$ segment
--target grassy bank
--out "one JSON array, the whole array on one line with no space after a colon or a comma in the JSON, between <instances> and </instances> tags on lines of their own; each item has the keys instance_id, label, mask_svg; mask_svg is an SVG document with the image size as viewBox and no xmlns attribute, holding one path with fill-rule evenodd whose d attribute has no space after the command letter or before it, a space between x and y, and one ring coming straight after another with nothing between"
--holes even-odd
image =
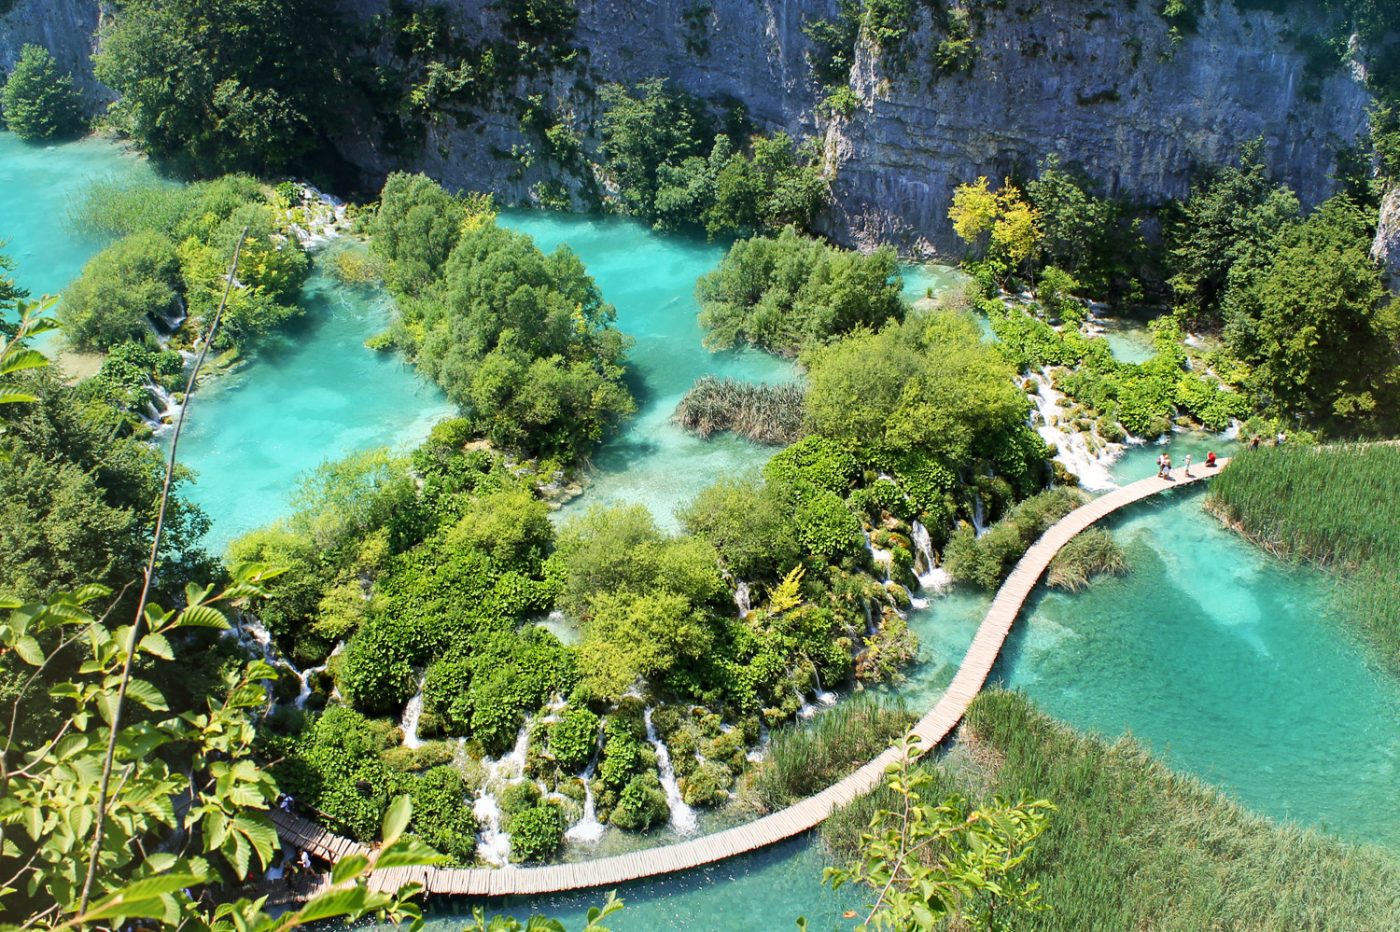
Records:
<instances>
[{"instance_id":1,"label":"grassy bank","mask_svg":"<svg viewBox=\"0 0 1400 932\"><path fill-rule=\"evenodd\" d=\"M1059 808L1027 864L1052 910L1018 917L1018 928L1057 930L1104 929L1400 929L1400 858L1382 849L1353 846L1294 826L1278 825L1249 811L1195 779L1174 774L1130 739L1113 742L1082 736L1049 718L1018 694L989 691L973 702L956 745L934 768L937 798L957 792L973 797L1016 796L1021 792L1053 801ZM839 859L848 859L874 808L891 806L890 794L876 794L832 817L822 834Z\"/></svg>"},{"instance_id":2,"label":"grassy bank","mask_svg":"<svg viewBox=\"0 0 1400 932\"><path fill-rule=\"evenodd\" d=\"M1264 449L1239 457L1211 484L1212 502L1224 518L1266 548L1278 554L1309 560L1339 570L1344 581L1342 597L1346 614L1373 637L1393 666L1400 668L1400 544L1400 447L1383 445L1360 446L1348 445L1323 448L1305 447Z\"/></svg>"}]
</instances>

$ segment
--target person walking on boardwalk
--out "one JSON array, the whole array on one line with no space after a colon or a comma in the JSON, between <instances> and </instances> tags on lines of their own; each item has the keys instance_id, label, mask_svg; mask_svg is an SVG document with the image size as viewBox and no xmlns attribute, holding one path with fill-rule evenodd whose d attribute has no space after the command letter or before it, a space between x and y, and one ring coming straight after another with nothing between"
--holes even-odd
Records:
<instances>
[{"instance_id":1,"label":"person walking on boardwalk","mask_svg":"<svg viewBox=\"0 0 1400 932\"><path fill-rule=\"evenodd\" d=\"M1260 438L1258 435L1254 435L1251 440L1250 445L1250 450L1257 450L1259 446L1260 442Z\"/></svg>"},{"instance_id":2,"label":"person walking on boardwalk","mask_svg":"<svg viewBox=\"0 0 1400 932\"><path fill-rule=\"evenodd\" d=\"M1217 456L1214 451L1208 451L1205 463L1206 468L1212 468L1216 467Z\"/></svg>"},{"instance_id":3,"label":"person walking on boardwalk","mask_svg":"<svg viewBox=\"0 0 1400 932\"><path fill-rule=\"evenodd\" d=\"M1191 478L1191 474L1190 470L1192 462L1192 458L1191 454L1187 453L1184 459L1184 475Z\"/></svg>"},{"instance_id":4,"label":"person walking on boardwalk","mask_svg":"<svg viewBox=\"0 0 1400 932\"><path fill-rule=\"evenodd\" d=\"M1165 474L1167 458L1164 452L1157 457L1158 477L1162 478Z\"/></svg>"},{"instance_id":5,"label":"person walking on boardwalk","mask_svg":"<svg viewBox=\"0 0 1400 932\"><path fill-rule=\"evenodd\" d=\"M1163 454L1163 467L1162 478L1171 480L1172 461L1169 454Z\"/></svg>"}]
</instances>

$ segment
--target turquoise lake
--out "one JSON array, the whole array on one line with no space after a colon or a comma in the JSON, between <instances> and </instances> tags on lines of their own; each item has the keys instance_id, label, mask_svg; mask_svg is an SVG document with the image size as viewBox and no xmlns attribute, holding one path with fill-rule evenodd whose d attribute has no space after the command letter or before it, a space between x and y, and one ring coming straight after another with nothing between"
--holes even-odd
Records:
<instances>
[{"instance_id":1,"label":"turquoise lake","mask_svg":"<svg viewBox=\"0 0 1400 932\"><path fill-rule=\"evenodd\" d=\"M1201 507L1201 494L1181 493L1133 508L1109 524L1128 554L1132 572L1075 595L1039 592L1027 608L994 675L1077 728L1114 736L1130 731L1176 767L1212 782L1261 813L1400 849L1400 818L1393 805L1400 778L1400 688L1337 623L1328 576L1277 561L1221 528ZM215 518L212 546L284 513L297 476L328 458L370 446L409 446L450 409L441 395L395 357L371 353L361 342L384 326L392 310L382 293L338 286L318 271L302 301L308 315L243 370L201 391L192 406L181 457L201 474L193 495ZM677 505L720 474L757 468L773 451L729 438L701 443L668 422L675 403L698 375L709 373L772 381L793 377L790 364L754 353L709 354L701 347L693 296L695 278L718 262L720 247L700 241L662 237L626 221L507 212L502 221L535 236L544 249L565 241L580 254L618 312L618 326L636 339L634 385L641 411L624 434L598 451L594 483L571 509L597 501L645 501L665 522ZM714 867L627 888L616 929L782 929L804 912L817 929L832 928L857 900L822 888L820 849L800 841ZM94 178L149 177L149 168L110 143L90 141L36 149L0 133L0 236L20 265L18 279L37 293L60 290L102 244L71 233L65 223L70 199ZM910 618L925 643L921 660L902 691L916 707L930 704L951 676L989 600L983 595L955 589ZM572 928L601 895L587 893L534 901L531 906L563 916ZM1119 481L1151 474L1157 446L1132 447L1114 469ZM1179 463L1183 453L1231 452L1221 439L1181 434L1169 448ZM435 924L447 929L460 903L438 910Z\"/></svg>"}]
</instances>

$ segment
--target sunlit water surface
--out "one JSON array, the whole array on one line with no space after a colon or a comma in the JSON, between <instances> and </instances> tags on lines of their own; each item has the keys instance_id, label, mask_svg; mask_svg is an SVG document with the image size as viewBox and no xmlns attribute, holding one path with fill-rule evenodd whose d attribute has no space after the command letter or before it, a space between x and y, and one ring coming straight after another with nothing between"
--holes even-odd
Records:
<instances>
[{"instance_id":1,"label":"sunlit water surface","mask_svg":"<svg viewBox=\"0 0 1400 932\"><path fill-rule=\"evenodd\" d=\"M1039 592L1020 621L993 677L1028 694L1055 716L1078 728L1112 736L1131 731L1176 767L1214 783L1261 813L1321 827L1342 837L1400 846L1393 788L1400 784L1400 688L1336 622L1327 576L1270 558L1219 526L1201 507L1202 495L1184 492L1133 508L1109 524L1128 554L1132 572L1075 595ZM193 495L216 520L210 543L217 550L235 534L284 514L298 474L358 448L412 445L450 406L401 360L364 349L362 340L386 326L391 310L382 292L341 287L317 270L302 301L308 315L260 354L254 364L201 392L192 411L181 458L200 473ZM507 212L502 221L534 236L546 250L564 241L579 253L618 312L618 327L636 338L634 386L641 410L626 432L597 453L592 484L579 502L643 501L668 525L675 507L717 476L757 469L773 451L729 437L702 443L677 430L668 419L683 392L705 372L775 382L795 376L790 364L755 353L710 354L701 345L693 293L695 279L718 261L720 248L700 241L662 237L625 221ZM715 867L624 888L629 905L615 925L621 929L783 929L804 912L817 928L831 928L856 900L822 888L818 847L799 841ZM21 265L19 280L37 293L60 290L102 244L71 232L65 220L72 197L94 178L150 177L148 168L110 143L91 141L39 149L0 133L0 233ZM950 679L989 601L983 595L956 588L910 618L925 646L901 693L916 709L930 706ZM577 921L600 896L586 893L511 904L513 912L538 908ZM1120 482L1150 476L1159 447L1132 447L1114 468ZM1189 450L1199 464L1209 448L1228 455L1234 446L1216 437L1184 434L1169 447L1178 464ZM905 276L911 298L946 280L937 269ZM456 922L446 910L434 922Z\"/></svg>"}]
</instances>

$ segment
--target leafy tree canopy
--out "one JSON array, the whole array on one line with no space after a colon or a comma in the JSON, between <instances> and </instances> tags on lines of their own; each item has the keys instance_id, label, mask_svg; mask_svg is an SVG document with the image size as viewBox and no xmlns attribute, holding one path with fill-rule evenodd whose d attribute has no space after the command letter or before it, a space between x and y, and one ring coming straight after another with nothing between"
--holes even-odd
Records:
<instances>
[{"instance_id":1,"label":"leafy tree canopy","mask_svg":"<svg viewBox=\"0 0 1400 932\"><path fill-rule=\"evenodd\" d=\"M73 84L71 76L60 72L51 53L41 46L26 43L14 68L0 89L0 114L6 126L23 140L42 140L76 134L82 127L81 99Z\"/></svg>"}]
</instances>

